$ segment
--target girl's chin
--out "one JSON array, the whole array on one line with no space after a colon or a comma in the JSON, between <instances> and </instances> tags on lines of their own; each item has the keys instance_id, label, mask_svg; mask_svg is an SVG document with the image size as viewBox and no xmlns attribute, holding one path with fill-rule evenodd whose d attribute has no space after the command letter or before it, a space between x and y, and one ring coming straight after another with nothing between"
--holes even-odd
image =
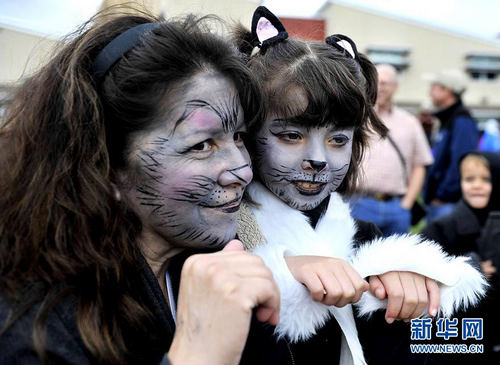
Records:
<instances>
[{"instance_id":1,"label":"girl's chin","mask_svg":"<svg viewBox=\"0 0 500 365\"><path fill-rule=\"evenodd\" d=\"M470 206L476 209L482 209L487 207L488 203L488 201L483 199L471 199L467 201Z\"/></svg>"}]
</instances>

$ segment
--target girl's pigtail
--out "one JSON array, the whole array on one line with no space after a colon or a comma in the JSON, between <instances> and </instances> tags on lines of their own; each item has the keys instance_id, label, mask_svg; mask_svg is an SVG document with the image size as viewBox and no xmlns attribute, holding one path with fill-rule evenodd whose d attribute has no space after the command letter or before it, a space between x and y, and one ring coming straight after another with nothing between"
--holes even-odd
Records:
<instances>
[{"instance_id":1,"label":"girl's pigtail","mask_svg":"<svg viewBox=\"0 0 500 365\"><path fill-rule=\"evenodd\" d=\"M368 109L368 114L370 126L373 131L384 137L388 134L388 130L384 123L380 119L375 112L374 107L377 97L377 86L378 80L377 71L375 65L370 61L368 57L363 54L359 53L359 62L364 77L366 81L366 96L370 106Z\"/></svg>"}]
</instances>

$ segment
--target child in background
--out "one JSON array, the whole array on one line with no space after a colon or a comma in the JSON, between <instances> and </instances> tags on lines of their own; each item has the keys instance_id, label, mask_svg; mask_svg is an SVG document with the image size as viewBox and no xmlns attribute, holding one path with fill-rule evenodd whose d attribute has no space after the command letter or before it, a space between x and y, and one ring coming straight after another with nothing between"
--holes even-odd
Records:
<instances>
[{"instance_id":1,"label":"child in background","mask_svg":"<svg viewBox=\"0 0 500 365\"><path fill-rule=\"evenodd\" d=\"M485 352L488 362L499 364L500 359L498 355L500 350L494 351L495 346L500 347L500 338L498 334L499 316L497 312L500 304L500 297L498 293L500 285L500 208L497 196L500 176L500 154L489 152L472 152L463 156L459 165L460 171L462 198L457 204L452 213L432 221L422 232L424 236L441 244L445 251L454 255L462 255L470 257L475 266L479 268L488 279L491 285L486 297L479 308L462 313L461 317L479 317L484 319L484 330ZM454 358L448 356L444 358L443 363L464 360L463 356Z\"/></svg>"}]
</instances>

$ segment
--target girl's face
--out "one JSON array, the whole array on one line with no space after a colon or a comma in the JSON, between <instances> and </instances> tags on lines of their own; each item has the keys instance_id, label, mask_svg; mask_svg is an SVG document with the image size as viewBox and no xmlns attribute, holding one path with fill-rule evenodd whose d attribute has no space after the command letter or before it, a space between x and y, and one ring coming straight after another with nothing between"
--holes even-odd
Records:
<instances>
[{"instance_id":1,"label":"girl's face","mask_svg":"<svg viewBox=\"0 0 500 365\"><path fill-rule=\"evenodd\" d=\"M461 165L461 187L464 199L470 206L477 209L481 209L486 207L489 201L492 189L491 176L489 169L482 162L472 158L466 158Z\"/></svg>"},{"instance_id":2,"label":"girl's face","mask_svg":"<svg viewBox=\"0 0 500 365\"><path fill-rule=\"evenodd\" d=\"M214 248L222 246L235 236L237 216L244 190L252 178L249 154L244 146L242 136L245 132L243 112L236 89L231 81L218 73L197 74L168 98L169 109L165 113L164 121L153 129L145 132L135 138L129 155L132 166L127 176L129 183L125 194L140 217L146 229L177 247Z\"/></svg>"},{"instance_id":3,"label":"girl's face","mask_svg":"<svg viewBox=\"0 0 500 365\"><path fill-rule=\"evenodd\" d=\"M257 134L255 161L258 173L262 181L270 191L291 207L300 210L311 210L317 206L332 192L336 190L344 178L348 170L352 152L353 129L345 129L339 130L332 126L307 128L282 118L278 115L271 115Z\"/></svg>"}]
</instances>

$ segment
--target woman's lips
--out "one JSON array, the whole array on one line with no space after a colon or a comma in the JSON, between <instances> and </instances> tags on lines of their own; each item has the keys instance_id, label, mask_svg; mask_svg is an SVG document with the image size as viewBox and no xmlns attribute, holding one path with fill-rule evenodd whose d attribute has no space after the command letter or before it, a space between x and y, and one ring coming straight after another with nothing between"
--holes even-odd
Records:
<instances>
[{"instance_id":1,"label":"woman's lips","mask_svg":"<svg viewBox=\"0 0 500 365\"><path fill-rule=\"evenodd\" d=\"M214 209L220 210L226 213L232 213L238 211L240 207L241 203L241 196L237 198L230 201L226 203L215 205L203 205L204 207Z\"/></svg>"},{"instance_id":2,"label":"woman's lips","mask_svg":"<svg viewBox=\"0 0 500 365\"><path fill-rule=\"evenodd\" d=\"M236 201L238 202L229 203L218 208L224 212L228 213L232 213L238 211L240 207L241 203L241 200Z\"/></svg>"}]
</instances>

